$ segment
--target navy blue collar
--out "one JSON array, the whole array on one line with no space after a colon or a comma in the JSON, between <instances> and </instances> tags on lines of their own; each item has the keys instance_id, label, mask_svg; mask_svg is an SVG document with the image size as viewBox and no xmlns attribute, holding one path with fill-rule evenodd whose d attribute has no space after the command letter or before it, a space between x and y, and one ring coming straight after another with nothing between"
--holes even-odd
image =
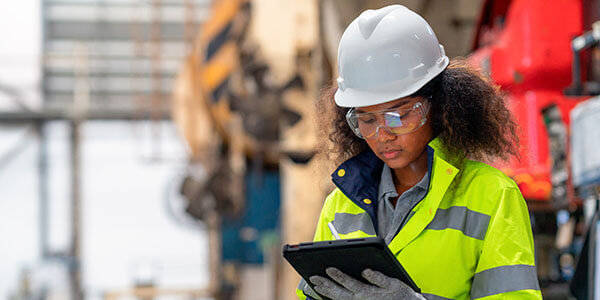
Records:
<instances>
[{"instance_id":1,"label":"navy blue collar","mask_svg":"<svg viewBox=\"0 0 600 300\"><path fill-rule=\"evenodd\" d=\"M378 200L378 190L382 169L384 165L383 161L376 156L370 148L365 149L365 150L341 164L332 175L332 181L341 191L344 195L369 214L372 220L376 232L378 232L377 212ZM431 173L433 161L434 149L427 145L427 165L431 183Z\"/></svg>"}]
</instances>

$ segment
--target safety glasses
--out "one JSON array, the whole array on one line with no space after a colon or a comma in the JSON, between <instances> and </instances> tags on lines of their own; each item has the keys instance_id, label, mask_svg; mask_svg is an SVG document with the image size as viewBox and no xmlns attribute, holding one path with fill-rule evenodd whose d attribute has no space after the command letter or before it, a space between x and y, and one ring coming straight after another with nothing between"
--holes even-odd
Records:
<instances>
[{"instance_id":1,"label":"safety glasses","mask_svg":"<svg viewBox=\"0 0 600 300\"><path fill-rule=\"evenodd\" d=\"M354 133L359 137L365 139L371 139L377 137L381 128L385 130L389 133L397 136L411 133L419 129L422 125L426 123L429 106L428 102L416 102L411 108L399 109L392 109L375 112L361 113L357 113L355 108L350 109L345 116L348 124Z\"/></svg>"}]
</instances>

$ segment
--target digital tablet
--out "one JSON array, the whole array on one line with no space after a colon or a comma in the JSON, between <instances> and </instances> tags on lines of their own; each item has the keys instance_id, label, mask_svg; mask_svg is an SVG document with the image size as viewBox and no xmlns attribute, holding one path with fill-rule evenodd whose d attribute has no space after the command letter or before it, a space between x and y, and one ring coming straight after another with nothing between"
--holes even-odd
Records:
<instances>
[{"instance_id":1,"label":"digital tablet","mask_svg":"<svg viewBox=\"0 0 600 300\"><path fill-rule=\"evenodd\" d=\"M292 245L284 245L283 250L283 256L312 288L315 286L309 280L310 276L319 275L329 279L324 270L329 267L334 267L360 281L368 283L361 275L363 270L367 268L380 272L387 276L399 279L419 293L421 291L412 280L381 238L377 237L372 237L368 238L363 238L303 243Z\"/></svg>"}]
</instances>

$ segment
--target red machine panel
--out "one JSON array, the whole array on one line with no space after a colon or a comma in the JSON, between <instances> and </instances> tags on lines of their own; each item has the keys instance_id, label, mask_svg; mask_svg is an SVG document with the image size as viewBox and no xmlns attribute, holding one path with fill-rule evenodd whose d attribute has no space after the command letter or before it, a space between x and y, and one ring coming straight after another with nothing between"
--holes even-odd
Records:
<instances>
[{"instance_id":1,"label":"red machine panel","mask_svg":"<svg viewBox=\"0 0 600 300\"><path fill-rule=\"evenodd\" d=\"M514 179L520 187L525 198L529 200L550 200L552 188L552 158L549 152L549 139L543 112L546 108L556 105L568 132L569 125L569 111L580 101L563 95L563 91L571 82L572 55L571 46L571 39L583 32L582 17L582 6L580 0L518 0L508 1L486 1L479 24L475 44L477 48L469 60L476 66L480 67L507 93L509 102L520 128L521 144L520 159L496 165Z\"/></svg>"}]
</instances>

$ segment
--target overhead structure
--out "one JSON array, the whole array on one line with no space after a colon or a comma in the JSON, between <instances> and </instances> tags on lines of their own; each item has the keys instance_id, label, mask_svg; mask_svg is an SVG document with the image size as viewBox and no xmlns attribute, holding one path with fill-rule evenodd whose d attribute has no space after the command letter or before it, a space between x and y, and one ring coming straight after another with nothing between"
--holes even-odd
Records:
<instances>
[{"instance_id":1,"label":"overhead structure","mask_svg":"<svg viewBox=\"0 0 600 300\"><path fill-rule=\"evenodd\" d=\"M140 1L136 0L116 1L97 0L89 1L55 0L44 0L42 5L43 21L43 79L44 107L48 110L69 108L73 100L75 53L79 49L85 49L89 74L90 98L89 109L119 110L166 111L170 109L169 101L173 79L186 51L186 24L199 22L208 17L210 0L164 0ZM142 101L133 100L139 95L143 97Z\"/></svg>"},{"instance_id":2,"label":"overhead structure","mask_svg":"<svg viewBox=\"0 0 600 300\"><path fill-rule=\"evenodd\" d=\"M87 120L160 120L169 118L171 82L186 48L185 24L192 24L206 17L209 0L154 1L152 7L145 1L96 1L43 0L41 6L42 30L42 105L36 110L20 105L21 111L4 111L0 113L0 123L33 123L40 139L39 163L40 215L40 245L43 260L55 260L65 264L69 271L70 298L75 300L84 298L81 270L81 235L80 224L81 206L80 125ZM47 167L48 163L46 134L44 129L47 122L64 121L68 122L71 132L70 138L71 162L70 244L67 249L50 249L48 241L49 207L47 192L49 188ZM20 101L18 94L14 94L15 101Z\"/></svg>"}]
</instances>

